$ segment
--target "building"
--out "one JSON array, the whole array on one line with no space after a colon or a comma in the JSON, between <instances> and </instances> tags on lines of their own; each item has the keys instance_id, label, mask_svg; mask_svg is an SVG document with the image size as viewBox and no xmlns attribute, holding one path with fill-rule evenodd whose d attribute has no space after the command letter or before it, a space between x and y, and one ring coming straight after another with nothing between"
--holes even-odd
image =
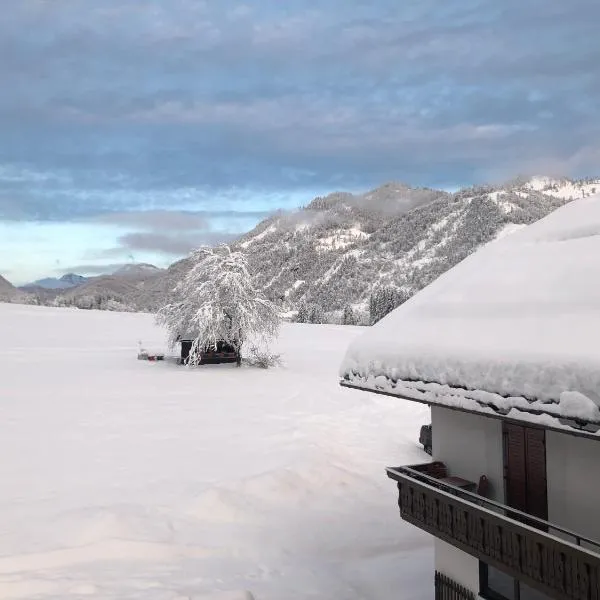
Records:
<instances>
[{"instance_id":1,"label":"building","mask_svg":"<svg viewBox=\"0 0 600 600\"><path fill-rule=\"evenodd\" d=\"M434 536L436 598L474 598L523 600L547 598L589 600L600 598L600 288L600 194L568 204L542 220L491 243L456 266L355 340L347 351L340 372L343 386L395 396L400 400L430 404L433 442L431 459L424 453L423 465L392 465L386 473L398 485L400 517Z\"/></svg>"},{"instance_id":2,"label":"building","mask_svg":"<svg viewBox=\"0 0 600 600\"><path fill-rule=\"evenodd\" d=\"M241 364L241 355L239 349L223 340L218 340L214 346L207 345L201 349L198 364L202 365L207 364L232 363ZM190 354L193 353L195 338L189 334L183 336L179 336L178 341L181 343L179 363L186 365L190 363Z\"/></svg>"}]
</instances>

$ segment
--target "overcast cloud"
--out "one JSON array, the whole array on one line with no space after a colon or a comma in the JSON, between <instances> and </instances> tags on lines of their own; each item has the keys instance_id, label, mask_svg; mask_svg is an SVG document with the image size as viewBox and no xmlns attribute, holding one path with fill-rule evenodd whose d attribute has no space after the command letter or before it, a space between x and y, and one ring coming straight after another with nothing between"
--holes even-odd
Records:
<instances>
[{"instance_id":1,"label":"overcast cloud","mask_svg":"<svg viewBox=\"0 0 600 600\"><path fill-rule=\"evenodd\" d=\"M245 223L235 213L250 214L252 224L275 208L290 208L334 189L360 190L394 179L415 185L452 187L508 177L528 171L577 176L597 174L600 155L600 44L597 33L600 5L596 0L553 2L538 0L464 0L455 3L438 0L322 0L265 0L257 2L170 0L0 0L0 132L0 220L69 222L134 211L181 211L164 225L178 230L182 211L199 213L189 219L206 219L206 228L227 237ZM133 222L125 245L152 245ZM163 239L156 238L156 251L172 247ZM222 213L217 228L212 213Z\"/></svg>"}]
</instances>

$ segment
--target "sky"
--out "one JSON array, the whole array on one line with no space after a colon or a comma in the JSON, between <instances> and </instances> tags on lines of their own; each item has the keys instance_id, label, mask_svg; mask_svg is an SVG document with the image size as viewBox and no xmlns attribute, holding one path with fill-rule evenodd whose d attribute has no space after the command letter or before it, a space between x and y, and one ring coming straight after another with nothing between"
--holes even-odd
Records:
<instances>
[{"instance_id":1,"label":"sky","mask_svg":"<svg viewBox=\"0 0 600 600\"><path fill-rule=\"evenodd\" d=\"M265 0L245 2L229 0L0 0L0 273L16 284L72 271L95 275L127 262L150 262L164 267L199 245L230 241L277 209L291 209L308 203L315 196L338 190L363 191L392 180L447 189L510 178L518 174L600 176L600 3L595 0L462 0L456 3L445 0Z\"/></svg>"}]
</instances>

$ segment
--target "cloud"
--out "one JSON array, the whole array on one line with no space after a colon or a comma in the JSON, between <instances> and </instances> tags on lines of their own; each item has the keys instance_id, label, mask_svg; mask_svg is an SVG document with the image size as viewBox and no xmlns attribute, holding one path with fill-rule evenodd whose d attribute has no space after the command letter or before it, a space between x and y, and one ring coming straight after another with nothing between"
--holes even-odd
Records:
<instances>
[{"instance_id":1,"label":"cloud","mask_svg":"<svg viewBox=\"0 0 600 600\"><path fill-rule=\"evenodd\" d=\"M220 219L227 225L236 225L236 220L248 219L253 226L258 219L269 214L253 211L241 212L226 210L204 211L186 211L148 210L110 213L100 215L89 220L92 224L115 226L128 232L117 236L115 246L98 250L88 250L85 255L91 259L100 259L134 255L139 252L160 254L171 258L188 254L194 249L204 244L212 245L233 240L248 228L240 227L214 229L213 223Z\"/></svg>"},{"instance_id":2,"label":"cloud","mask_svg":"<svg viewBox=\"0 0 600 600\"><path fill-rule=\"evenodd\" d=\"M399 12L395 0L382 0L375 6L356 0L333 0L317 5L296 0L282 4L273 0L251 5L238 2L201 3L185 0L155 1L148 5L132 0L102 2L57 0L53 2L8 3L0 28L0 76L7 91L0 99L0 162L45 173L69 172L80 198L56 193L54 199L77 214L105 191L106 204L119 211L143 189L149 206L155 196L177 197L181 189L205 188L218 193L233 187L264 191L316 189L329 192L334 182L364 188L390 178L426 185L447 177L467 184L492 169L532 159L541 147L579 174L572 157L582 146L598 146L600 84L595 74L600 52L594 27L600 17L600 6L585 0L562 3L474 0L451 4L435 0L409 0ZM472 137L473 127L500 127L506 135ZM36 195L39 206L45 194L22 186L19 198ZM460 161L448 152L452 145L460 147ZM50 180L46 195L61 185ZM290 178L290 168L305 175Z\"/></svg>"},{"instance_id":3,"label":"cloud","mask_svg":"<svg viewBox=\"0 0 600 600\"><path fill-rule=\"evenodd\" d=\"M190 230L204 230L208 228L209 224L205 216L197 213L178 211L156 210L144 211L120 213L110 213L100 216L95 219L98 222L102 222L129 227L136 227L153 229L162 228L169 230L183 231Z\"/></svg>"},{"instance_id":4,"label":"cloud","mask_svg":"<svg viewBox=\"0 0 600 600\"><path fill-rule=\"evenodd\" d=\"M198 235L190 234L182 235L153 232L134 232L123 235L118 238L119 246L94 253L95 258L105 258L119 256L127 256L138 251L158 253L174 257L186 255L196 248L202 245L212 245L233 240L237 235L233 233L208 231Z\"/></svg>"},{"instance_id":5,"label":"cloud","mask_svg":"<svg viewBox=\"0 0 600 600\"><path fill-rule=\"evenodd\" d=\"M195 0L65 0L2 2L0 25L0 227L5 237L20 224L34 224L21 230L35 232L38 225L73 224L69 240L51 232L43 248L73 265L94 253L105 253L103 261L135 252L154 260L166 260L204 241L227 239L246 230L275 209L291 209L334 190L363 191L394 179L414 185L456 187L534 170L574 176L597 175L600 153L600 45L597 40L600 4L585 0L567 2L468 0L406 0L398 11L398 0L329 0L318 3L301 0L199 2ZM13 255L16 248L31 246L29 242L0 240L0 254ZM26 269L22 260L4 265L16 272Z\"/></svg>"},{"instance_id":6,"label":"cloud","mask_svg":"<svg viewBox=\"0 0 600 600\"><path fill-rule=\"evenodd\" d=\"M127 227L131 227L154 230L155 229L179 231L200 230L210 230L210 219L261 219L269 215L271 211L245 211L223 210L190 211L180 210L163 210L152 210L106 213L93 218L92 222L112 224Z\"/></svg>"},{"instance_id":7,"label":"cloud","mask_svg":"<svg viewBox=\"0 0 600 600\"><path fill-rule=\"evenodd\" d=\"M121 263L91 264L76 264L72 266L64 268L56 269L55 272L59 274L75 273L76 274L85 274L89 276L111 274L120 268L130 263Z\"/></svg>"}]
</instances>

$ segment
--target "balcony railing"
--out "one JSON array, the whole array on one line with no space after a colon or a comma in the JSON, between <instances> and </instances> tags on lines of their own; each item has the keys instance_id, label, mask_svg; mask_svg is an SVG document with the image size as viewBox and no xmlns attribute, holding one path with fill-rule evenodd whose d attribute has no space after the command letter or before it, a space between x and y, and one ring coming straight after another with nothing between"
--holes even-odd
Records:
<instances>
[{"instance_id":1,"label":"balcony railing","mask_svg":"<svg viewBox=\"0 0 600 600\"><path fill-rule=\"evenodd\" d=\"M600 544L570 531L478 495L441 482L437 479L411 467L387 468L388 476L398 483L400 515L403 519L467 553L552 597L562 600L600 600Z\"/></svg>"},{"instance_id":2,"label":"balcony railing","mask_svg":"<svg viewBox=\"0 0 600 600\"><path fill-rule=\"evenodd\" d=\"M473 592L460 585L448 577L437 571L435 573L435 594L434 596L435 600L475 600L475 596Z\"/></svg>"}]
</instances>

